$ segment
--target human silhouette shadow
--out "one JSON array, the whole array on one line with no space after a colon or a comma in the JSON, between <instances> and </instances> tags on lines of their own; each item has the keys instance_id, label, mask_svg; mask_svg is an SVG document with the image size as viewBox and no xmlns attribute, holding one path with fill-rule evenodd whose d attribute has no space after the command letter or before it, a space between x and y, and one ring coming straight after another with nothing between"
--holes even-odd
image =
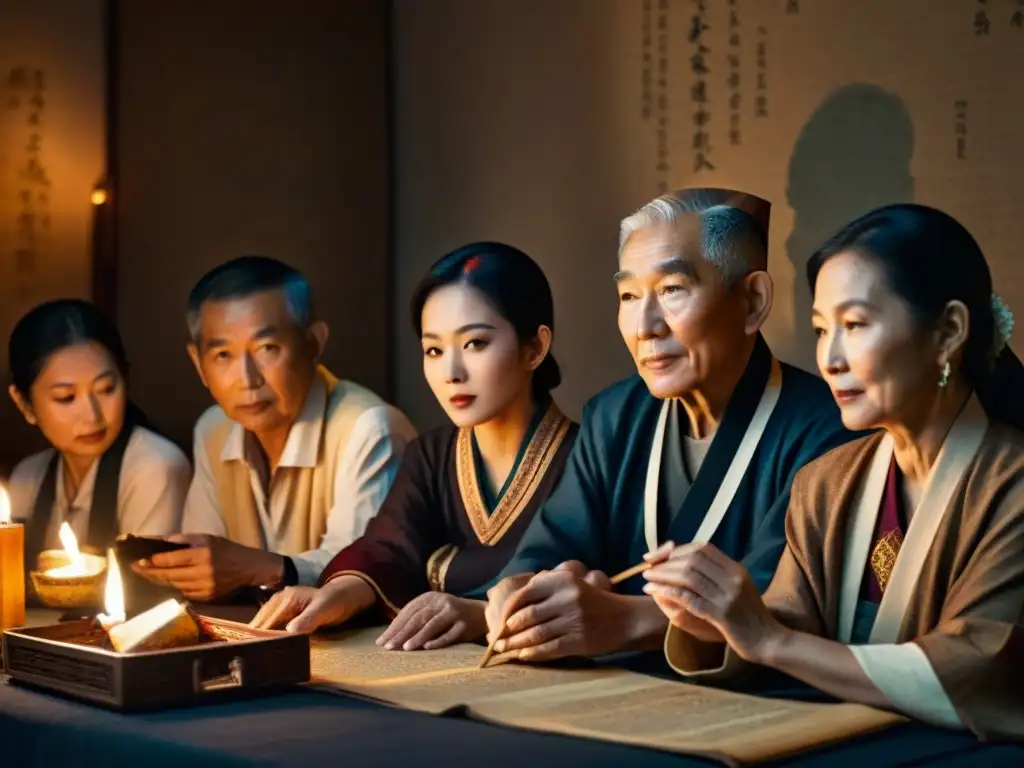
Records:
<instances>
[{"instance_id":1,"label":"human silhouette shadow","mask_svg":"<svg viewBox=\"0 0 1024 768\"><path fill-rule=\"evenodd\" d=\"M816 371L814 336L810 324L811 294L806 282L806 264L813 251L841 227L859 215L883 204L913 201L914 183L910 167L914 143L913 123L903 100L893 93L871 84L850 84L830 94L804 126L795 144L788 171L787 200L795 215L793 229L787 241L787 254L794 268L794 331L788 360L810 371Z\"/></svg>"}]
</instances>

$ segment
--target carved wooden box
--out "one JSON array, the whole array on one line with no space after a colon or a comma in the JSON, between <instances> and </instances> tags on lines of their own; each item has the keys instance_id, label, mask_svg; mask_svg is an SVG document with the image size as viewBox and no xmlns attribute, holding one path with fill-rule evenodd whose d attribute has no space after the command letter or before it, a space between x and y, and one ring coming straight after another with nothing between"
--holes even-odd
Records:
<instances>
[{"instance_id":1,"label":"carved wooden box","mask_svg":"<svg viewBox=\"0 0 1024 768\"><path fill-rule=\"evenodd\" d=\"M10 680L126 712L170 708L256 695L310 680L310 649L308 636L256 629L234 622L198 615L202 633L200 643L177 648L124 654L112 651L106 633L90 620L3 631L3 667Z\"/></svg>"}]
</instances>

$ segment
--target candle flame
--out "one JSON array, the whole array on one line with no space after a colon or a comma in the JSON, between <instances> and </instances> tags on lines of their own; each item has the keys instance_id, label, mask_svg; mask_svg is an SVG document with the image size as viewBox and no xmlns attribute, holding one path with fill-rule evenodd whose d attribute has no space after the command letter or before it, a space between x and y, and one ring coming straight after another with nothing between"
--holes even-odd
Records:
<instances>
[{"instance_id":1,"label":"candle flame","mask_svg":"<svg viewBox=\"0 0 1024 768\"><path fill-rule=\"evenodd\" d=\"M108 557L107 574L104 598L104 607L105 613L99 614L98 619L105 628L126 621L123 584L117 560L112 549L108 549Z\"/></svg>"},{"instance_id":2,"label":"candle flame","mask_svg":"<svg viewBox=\"0 0 1024 768\"><path fill-rule=\"evenodd\" d=\"M85 575L85 563L78 546L77 539L69 524L65 521L60 527L58 536L70 562L66 568L74 572L74 575Z\"/></svg>"},{"instance_id":3,"label":"candle flame","mask_svg":"<svg viewBox=\"0 0 1024 768\"><path fill-rule=\"evenodd\" d=\"M9 524L11 521L11 508L9 496L5 488L0 485L0 524Z\"/></svg>"},{"instance_id":4,"label":"candle flame","mask_svg":"<svg viewBox=\"0 0 1024 768\"><path fill-rule=\"evenodd\" d=\"M55 578L72 578L89 576L101 572L103 565L103 558L90 555L88 562L79 549L77 539L69 524L65 521L61 525L58 535L69 561L67 565L45 571L47 576Z\"/></svg>"}]
</instances>

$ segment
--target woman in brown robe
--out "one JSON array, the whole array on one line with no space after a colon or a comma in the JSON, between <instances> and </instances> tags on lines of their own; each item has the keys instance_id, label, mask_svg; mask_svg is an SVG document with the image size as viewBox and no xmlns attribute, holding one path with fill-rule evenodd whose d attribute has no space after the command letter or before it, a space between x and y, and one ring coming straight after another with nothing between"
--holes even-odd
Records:
<instances>
[{"instance_id":1,"label":"woman in brown robe","mask_svg":"<svg viewBox=\"0 0 1024 768\"><path fill-rule=\"evenodd\" d=\"M698 681L730 678L750 662L782 671L839 698L894 710L932 724L973 731L981 739L1024 738L1024 429L1024 368L1006 345L1013 317L992 291L991 275L977 243L958 222L937 210L917 205L891 205L867 214L839 231L808 263L819 366L850 430L879 429L874 434L835 449L796 475L787 520L787 546L773 581L762 598L742 567L708 545L665 547L651 554L646 588L672 622L664 645L668 661L681 675Z\"/></svg>"},{"instance_id":2,"label":"woman in brown robe","mask_svg":"<svg viewBox=\"0 0 1024 768\"><path fill-rule=\"evenodd\" d=\"M283 625L290 631L305 632L341 623L371 608L393 621L378 642L391 649L430 649L486 634L483 604L474 601L510 558L526 527L561 476L578 427L560 412L549 392L560 383L560 371L550 351L554 321L552 293L541 268L524 253L500 243L476 243L459 248L436 263L415 292L412 304L413 325L422 343L425 378L453 424L427 432L409 445L389 494L362 537L336 555L321 575L318 587L290 587L277 594L261 608L251 625L267 628Z\"/></svg>"}]
</instances>

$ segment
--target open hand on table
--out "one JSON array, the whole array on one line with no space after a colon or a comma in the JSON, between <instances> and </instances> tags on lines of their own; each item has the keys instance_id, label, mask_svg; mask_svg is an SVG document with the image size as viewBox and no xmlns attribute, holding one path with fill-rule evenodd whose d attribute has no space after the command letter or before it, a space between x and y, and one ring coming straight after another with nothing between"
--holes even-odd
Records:
<instances>
[{"instance_id":1,"label":"open hand on table","mask_svg":"<svg viewBox=\"0 0 1024 768\"><path fill-rule=\"evenodd\" d=\"M256 628L273 629L282 626L288 631L299 634L309 634L320 628L342 623L374 602L375 596L371 588L358 576L345 575L330 581L322 587L298 586L288 587L275 594L261 608L249 625Z\"/></svg>"},{"instance_id":2,"label":"open hand on table","mask_svg":"<svg viewBox=\"0 0 1024 768\"><path fill-rule=\"evenodd\" d=\"M486 633L485 605L480 601L471 600L440 592L427 592L417 597L404 606L397 616L377 640L377 644L391 650L431 650L445 647L456 643L470 641L481 637Z\"/></svg>"}]
</instances>

